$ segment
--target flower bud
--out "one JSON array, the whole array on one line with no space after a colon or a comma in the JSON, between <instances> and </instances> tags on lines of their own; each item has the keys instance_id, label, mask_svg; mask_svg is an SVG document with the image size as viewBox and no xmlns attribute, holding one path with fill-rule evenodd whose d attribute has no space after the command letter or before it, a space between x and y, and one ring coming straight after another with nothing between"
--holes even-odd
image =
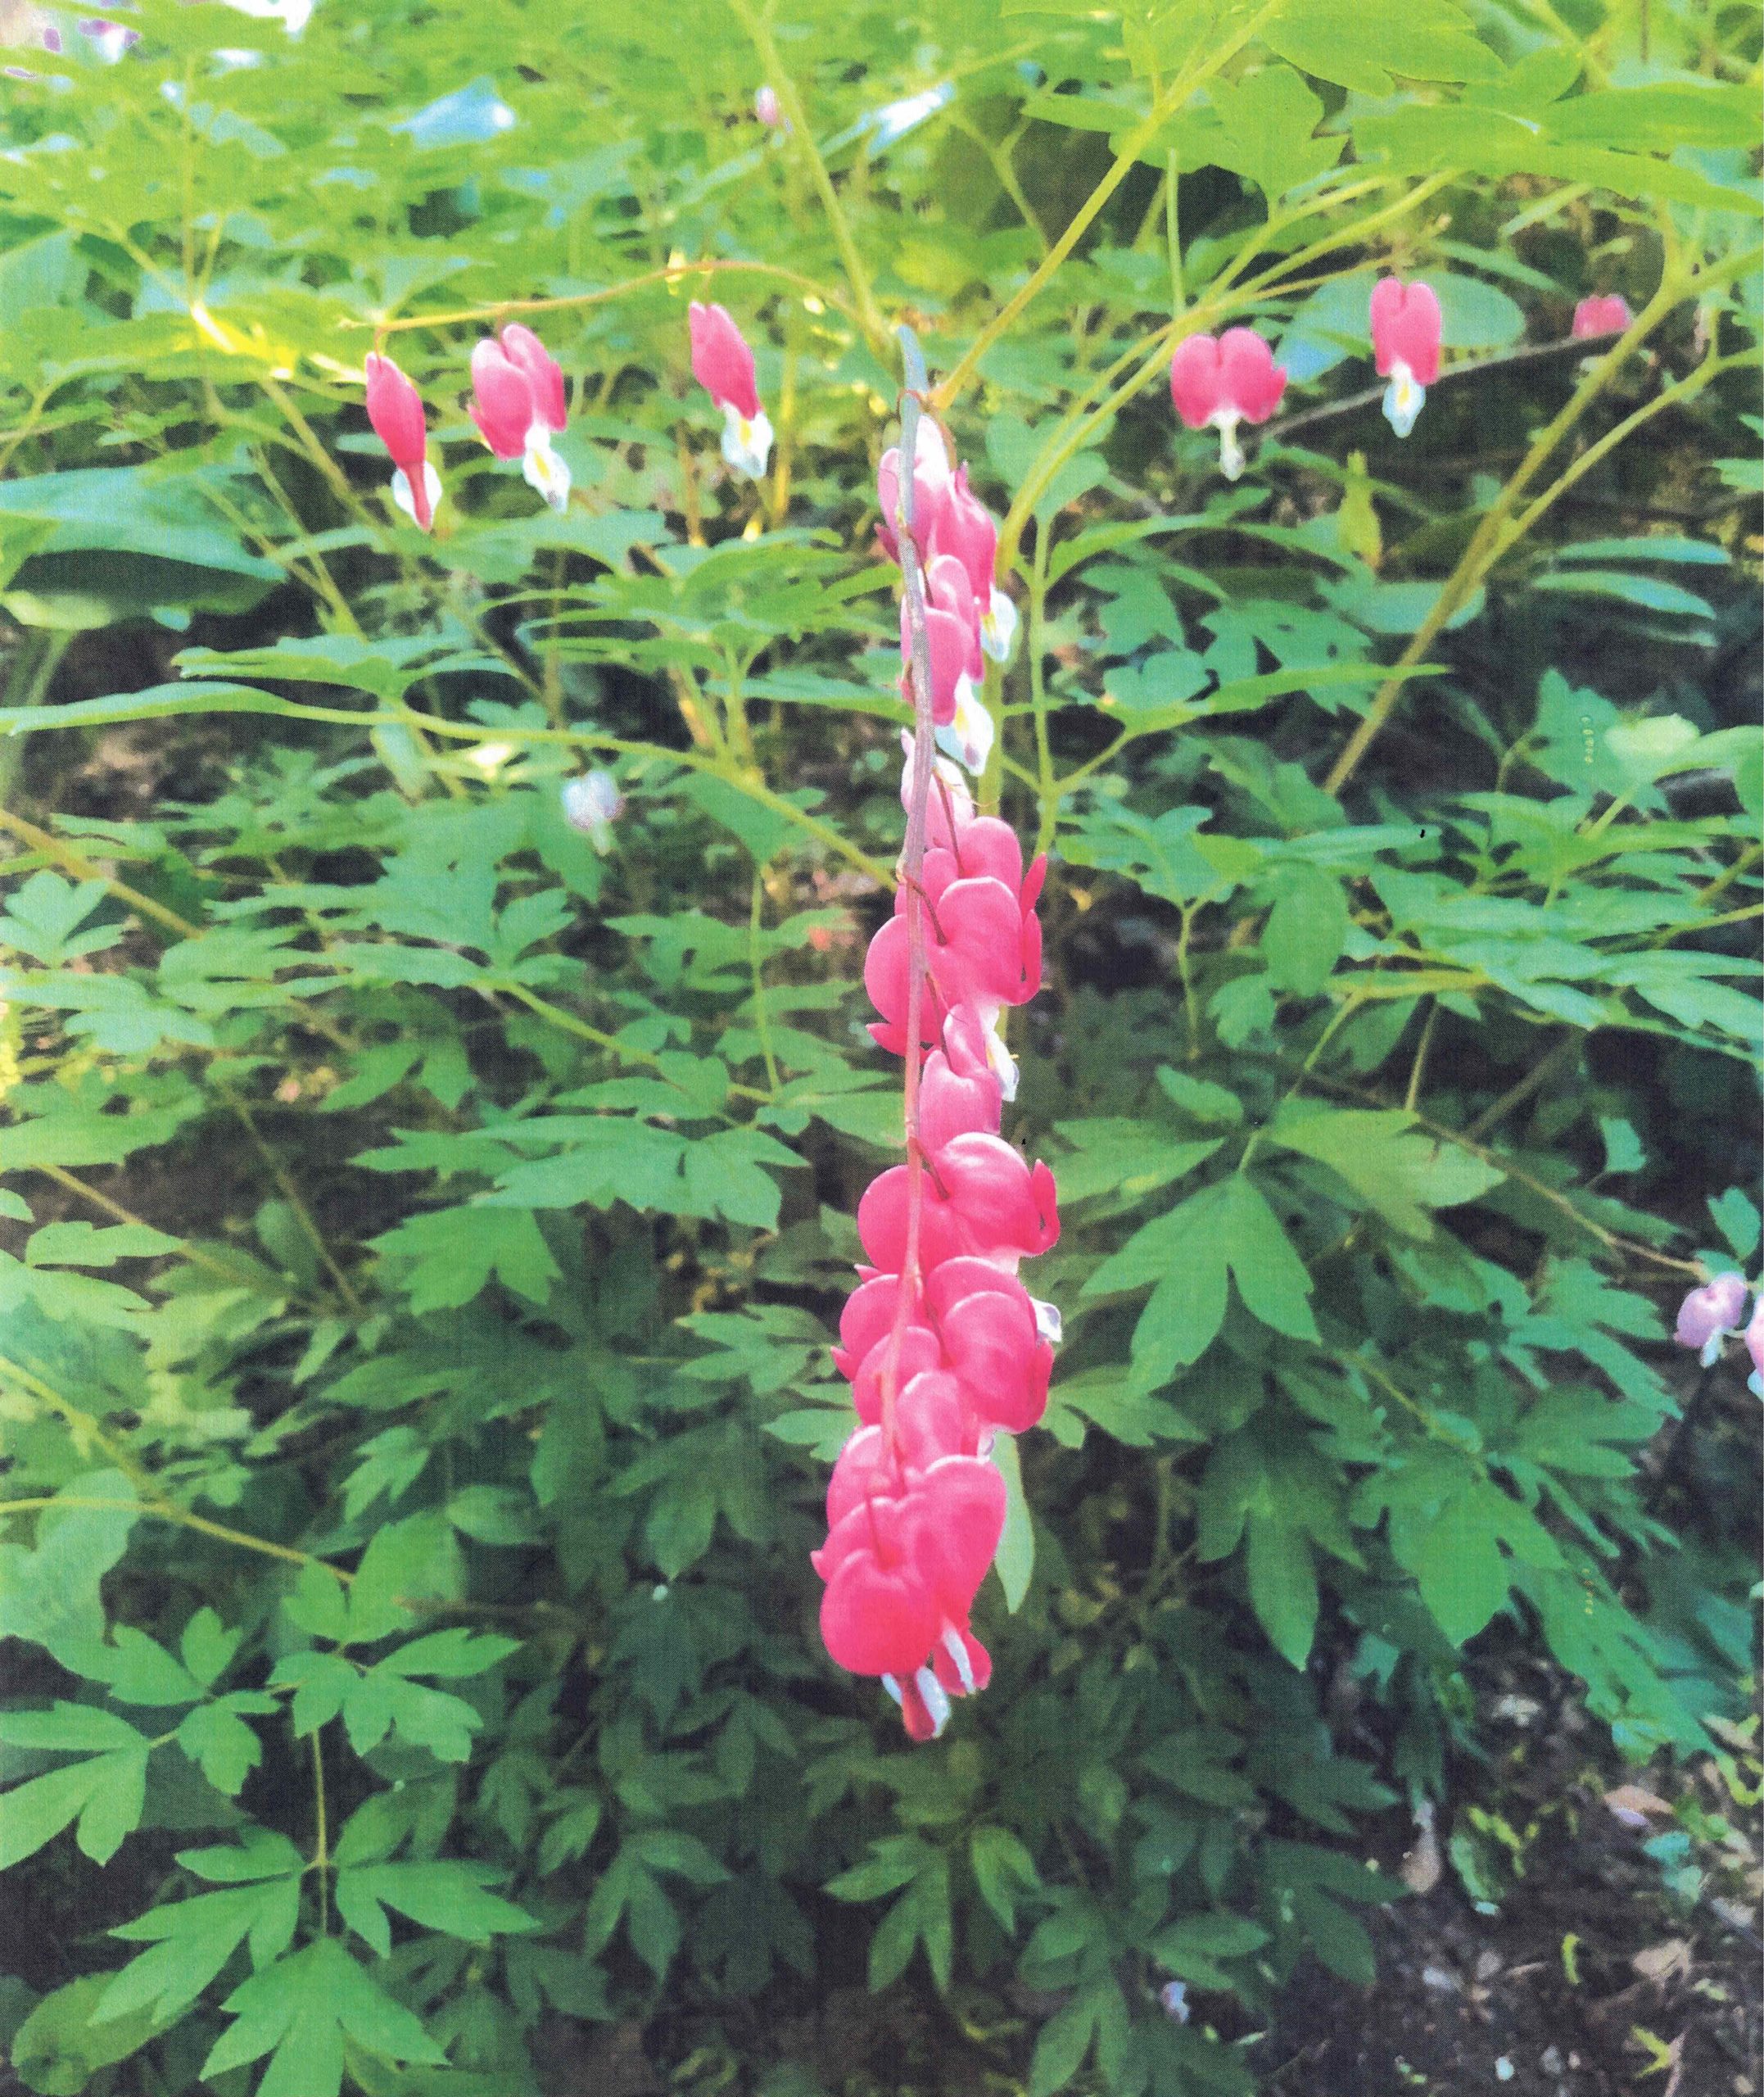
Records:
<instances>
[{"instance_id":1,"label":"flower bud","mask_svg":"<svg viewBox=\"0 0 1764 2097\"><path fill-rule=\"evenodd\" d=\"M1572 339L1588 340L1622 333L1629 328L1633 316L1626 298L1617 294L1590 296L1580 301L1575 308L1571 330Z\"/></svg>"},{"instance_id":2,"label":"flower bud","mask_svg":"<svg viewBox=\"0 0 1764 2097\"><path fill-rule=\"evenodd\" d=\"M391 359L372 352L365 359L366 408L369 421L396 468L391 485L395 503L424 531L429 530L442 492L438 476L427 457L426 421L421 398L414 386Z\"/></svg>"},{"instance_id":3,"label":"flower bud","mask_svg":"<svg viewBox=\"0 0 1764 2097\"><path fill-rule=\"evenodd\" d=\"M612 827L623 813L626 804L611 773L599 767L586 775L567 781L561 792L564 816L572 827L587 836L599 854L604 856L610 848Z\"/></svg>"}]
</instances>

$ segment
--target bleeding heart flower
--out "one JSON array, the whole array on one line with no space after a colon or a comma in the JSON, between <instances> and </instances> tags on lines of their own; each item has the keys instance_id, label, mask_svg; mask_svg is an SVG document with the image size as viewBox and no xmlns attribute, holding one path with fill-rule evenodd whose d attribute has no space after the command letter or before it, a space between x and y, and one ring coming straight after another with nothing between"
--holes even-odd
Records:
<instances>
[{"instance_id":1,"label":"bleeding heart flower","mask_svg":"<svg viewBox=\"0 0 1764 2097\"><path fill-rule=\"evenodd\" d=\"M1699 1351L1702 1365L1708 1368L1718 1357L1726 1338L1739 1329L1751 1291L1739 1273L1727 1271L1686 1294L1677 1313L1675 1338L1679 1345Z\"/></svg>"},{"instance_id":2,"label":"bleeding heart flower","mask_svg":"<svg viewBox=\"0 0 1764 2097\"><path fill-rule=\"evenodd\" d=\"M1015 1277L984 1258L966 1257L944 1262L928 1276L928 1304L949 1370L961 1384L972 1414L983 1424L1014 1434L1036 1424L1045 1411L1052 1364L1052 1346L1043 1333L1038 1306Z\"/></svg>"},{"instance_id":3,"label":"bleeding heart flower","mask_svg":"<svg viewBox=\"0 0 1764 2097\"><path fill-rule=\"evenodd\" d=\"M625 802L611 773L599 767L582 777L568 781L562 791L563 812L571 826L588 836L595 851L604 857L610 849L612 826L623 813Z\"/></svg>"},{"instance_id":4,"label":"bleeding heart flower","mask_svg":"<svg viewBox=\"0 0 1764 2097\"><path fill-rule=\"evenodd\" d=\"M525 480L560 514L567 507L570 485L568 469L551 449L551 435L564 428L567 416L562 370L530 330L513 324L504 330L500 341L486 338L475 346L470 360L474 396L468 412L494 455L503 460L522 459Z\"/></svg>"},{"instance_id":5,"label":"bleeding heart flower","mask_svg":"<svg viewBox=\"0 0 1764 2097\"><path fill-rule=\"evenodd\" d=\"M914 482L914 541L922 561L929 559L931 537L951 489L952 469L948 452L938 425L927 415L921 415L917 424ZM898 447L890 447L883 455L878 468L877 487L880 519L877 532L889 559L898 561L897 527L901 496Z\"/></svg>"},{"instance_id":6,"label":"bleeding heart flower","mask_svg":"<svg viewBox=\"0 0 1764 2097\"><path fill-rule=\"evenodd\" d=\"M722 455L732 469L758 480L766 470L774 432L759 403L753 352L725 307L694 301L689 310L693 373L725 415Z\"/></svg>"},{"instance_id":7,"label":"bleeding heart flower","mask_svg":"<svg viewBox=\"0 0 1764 2097\"><path fill-rule=\"evenodd\" d=\"M997 526L990 514L969 489L966 466L958 466L936 516L929 541L932 555L950 555L959 560L967 575L979 617L980 644L985 653L1000 662L1008 659L1018 620L1015 605L996 585Z\"/></svg>"},{"instance_id":8,"label":"bleeding heart flower","mask_svg":"<svg viewBox=\"0 0 1764 2097\"><path fill-rule=\"evenodd\" d=\"M1438 297L1425 283L1406 283L1392 276L1378 281L1370 297L1370 327L1377 373L1391 380L1384 398L1383 412L1399 438L1409 435L1424 402L1426 389L1436 382L1439 369L1442 321Z\"/></svg>"},{"instance_id":9,"label":"bleeding heart flower","mask_svg":"<svg viewBox=\"0 0 1764 2097\"><path fill-rule=\"evenodd\" d=\"M920 1137L928 1150L935 1151L958 1135L977 1132L997 1135L1000 1126L1002 1098L1001 1081L989 1068L965 1075L956 1072L944 1052L939 1048L928 1055L921 1075L919 1102Z\"/></svg>"},{"instance_id":10,"label":"bleeding heart flower","mask_svg":"<svg viewBox=\"0 0 1764 2097\"><path fill-rule=\"evenodd\" d=\"M1571 330L1572 339L1587 340L1622 333L1630 326L1633 317L1626 300L1619 294L1590 296L1580 301L1575 308Z\"/></svg>"},{"instance_id":11,"label":"bleeding heart flower","mask_svg":"<svg viewBox=\"0 0 1764 2097\"><path fill-rule=\"evenodd\" d=\"M1748 1379L1748 1387L1754 1395L1764 1399L1764 1293L1761 1293L1754 1306L1753 1314L1745 1329L1744 1343L1753 1369Z\"/></svg>"},{"instance_id":12,"label":"bleeding heart flower","mask_svg":"<svg viewBox=\"0 0 1764 2097\"><path fill-rule=\"evenodd\" d=\"M429 531L442 494L439 476L427 458L426 422L422 401L414 386L391 359L372 352L365 359L366 408L369 421L396 468L391 484L394 501L423 531Z\"/></svg>"},{"instance_id":13,"label":"bleeding heart flower","mask_svg":"<svg viewBox=\"0 0 1764 2097\"><path fill-rule=\"evenodd\" d=\"M1044 1163L1030 1164L1002 1138L971 1132L955 1138L936 1153L930 1164L946 1193L947 1207L964 1243L961 1248L1014 1270L1019 1256L1040 1254L1057 1243L1060 1229L1053 1173Z\"/></svg>"},{"instance_id":14,"label":"bleeding heart flower","mask_svg":"<svg viewBox=\"0 0 1764 2097\"><path fill-rule=\"evenodd\" d=\"M1227 329L1222 336L1191 335L1178 344L1171 361L1170 387L1173 402L1183 423L1192 430L1212 426L1220 432L1220 470L1229 481L1239 478L1246 464L1236 433L1239 423L1262 423L1273 415L1280 403L1287 379L1285 369L1274 365L1270 346L1251 329L1238 327Z\"/></svg>"},{"instance_id":15,"label":"bleeding heart flower","mask_svg":"<svg viewBox=\"0 0 1764 2097\"><path fill-rule=\"evenodd\" d=\"M827 1584L821 1604L821 1625L823 1641L836 1664L855 1675L911 1677L925 1661L940 1628L941 1611L930 1585L908 1552L918 1533L906 1533L902 1517L908 1502L871 1496L862 1500L844 1517L812 1561Z\"/></svg>"}]
</instances>

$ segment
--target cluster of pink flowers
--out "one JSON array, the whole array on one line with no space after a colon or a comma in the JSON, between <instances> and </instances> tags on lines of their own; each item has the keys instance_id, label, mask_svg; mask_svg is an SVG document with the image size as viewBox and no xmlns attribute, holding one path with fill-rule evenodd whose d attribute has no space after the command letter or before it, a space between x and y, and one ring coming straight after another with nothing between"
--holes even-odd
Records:
<instances>
[{"instance_id":1,"label":"cluster of pink flowers","mask_svg":"<svg viewBox=\"0 0 1764 2097\"><path fill-rule=\"evenodd\" d=\"M1710 1368L1720 1356L1728 1339L1743 1330L1745 1347L1753 1365L1748 1387L1758 1397L1764 1397L1764 1290L1759 1291L1748 1321L1745 1314L1753 1290L1740 1274L1728 1270L1685 1295L1677 1316L1674 1338L1680 1346L1698 1351L1703 1366Z\"/></svg>"},{"instance_id":2,"label":"cluster of pink flowers","mask_svg":"<svg viewBox=\"0 0 1764 2097\"><path fill-rule=\"evenodd\" d=\"M569 470L553 449L552 439L566 428L568 411L563 371L531 329L516 322L477 343L470 359L472 395L468 412L488 449L500 461L522 460L523 478L559 514L567 507L571 484ZM764 474L773 432L758 400L753 353L724 307L694 302L689 310L693 374L725 414L723 455L731 468L755 479ZM391 359L374 352L364 360L368 419L395 465L391 489L396 505L423 531L430 530L443 493L439 473L428 456L425 410L418 390Z\"/></svg>"},{"instance_id":3,"label":"cluster of pink flowers","mask_svg":"<svg viewBox=\"0 0 1764 2097\"><path fill-rule=\"evenodd\" d=\"M529 328L512 323L476 346L471 356L472 398L468 411L490 451L500 460L522 460L524 478L560 514L568 504L571 476L552 448L551 438L565 428L568 414L563 370ZM373 352L365 360L367 414L395 466L391 490L396 505L423 531L430 530L443 493L439 475L428 455L425 410L416 387L389 357Z\"/></svg>"},{"instance_id":4,"label":"cluster of pink flowers","mask_svg":"<svg viewBox=\"0 0 1764 2097\"><path fill-rule=\"evenodd\" d=\"M1237 326L1217 337L1197 334L1183 338L1173 356L1169 377L1173 404L1186 427L1196 430L1211 426L1219 431L1221 471L1228 480L1239 478L1246 462L1237 434L1239 425L1264 423L1278 410L1288 376L1264 339L1249 328ZM1440 369L1443 317L1437 297L1428 284L1390 277L1379 280L1371 293L1368 322L1377 374L1391 380L1383 398L1382 410L1399 438L1409 434ZM1583 298L1574 310L1572 339L1589 340L1625 330L1632 319L1627 303L1619 294Z\"/></svg>"},{"instance_id":5,"label":"cluster of pink flowers","mask_svg":"<svg viewBox=\"0 0 1764 2097\"><path fill-rule=\"evenodd\" d=\"M970 1627L975 1596L997 1550L1006 1518L1006 1487L988 1453L997 1436L1031 1428L1043 1415L1060 1318L1018 1279L1020 1261L1055 1244L1060 1230L1052 1172L1024 1158L1000 1134L1002 1105L1015 1093L1015 1068L998 1031L1004 1008L1027 1003L1040 987L1041 938L1035 908L1046 867L1039 858L1025 872L1019 839L1002 821L979 815L957 762L978 771L993 734L978 692L984 652L1007 650L1015 615L995 582L996 528L927 418L915 445L909 551L899 451L885 455L880 473L884 546L907 568L915 605L902 621L905 684L914 691L914 629L922 618L930 668L926 713L949 754L936 759L909 739L902 799L910 818L893 914L871 941L864 980L880 1017L871 1035L907 1062L907 1162L881 1172L861 1198L857 1221L867 1263L844 1311L835 1364L850 1380L858 1424L836 1462L827 1493L828 1540L812 1560L825 1583L820 1620L829 1655L850 1673L880 1678L916 1741L941 1733L952 1697L984 1688L992 1663Z\"/></svg>"}]
</instances>

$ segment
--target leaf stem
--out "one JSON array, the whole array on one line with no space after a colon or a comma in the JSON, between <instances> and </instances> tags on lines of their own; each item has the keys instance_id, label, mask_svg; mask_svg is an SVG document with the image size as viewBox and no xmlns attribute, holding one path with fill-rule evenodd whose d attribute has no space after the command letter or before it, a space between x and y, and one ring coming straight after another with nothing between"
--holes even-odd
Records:
<instances>
[{"instance_id":1,"label":"leaf stem","mask_svg":"<svg viewBox=\"0 0 1764 2097\"><path fill-rule=\"evenodd\" d=\"M829 287L794 270L761 261L703 258L671 263L592 292L553 297L509 299L483 306L390 319L345 319L339 325L351 330L373 329L377 340L396 333L443 326L491 324L509 315L586 308L617 300L658 283L674 285L698 273L754 274L780 282L839 310L857 324L862 324L852 302Z\"/></svg>"},{"instance_id":2,"label":"leaf stem","mask_svg":"<svg viewBox=\"0 0 1764 2097\"><path fill-rule=\"evenodd\" d=\"M784 66L767 23L744 0L730 0L730 7L752 40L765 76L776 95L793 141L802 155L819 195L853 297L853 316L880 358L887 356L889 347L887 330L876 302L871 279L825 160L816 143L802 99L788 70Z\"/></svg>"}]
</instances>

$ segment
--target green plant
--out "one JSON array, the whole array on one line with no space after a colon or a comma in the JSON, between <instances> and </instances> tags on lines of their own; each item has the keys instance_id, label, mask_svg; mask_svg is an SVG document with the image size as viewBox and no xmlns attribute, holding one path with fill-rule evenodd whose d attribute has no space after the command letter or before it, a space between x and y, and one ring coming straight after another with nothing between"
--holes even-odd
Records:
<instances>
[{"instance_id":1,"label":"green plant","mask_svg":"<svg viewBox=\"0 0 1764 2097\"><path fill-rule=\"evenodd\" d=\"M1239 2042L1309 1954L1349 1982L1392 1883L1363 1862L1377 1818L1427 1791L1477 1734L1474 1655L1491 1624L1546 1651L1636 1756L1709 1751L1711 1719L1736 1722L1748 1654L1745 1464L1717 1382L1681 1422L1658 1313L1712 1264L1756 1264L1758 1212L1744 1192L1764 766L1731 696L1755 631L1757 36L1740 10L1335 2L911 11L901 18L690 1L652 19L564 10L322 7L297 38L276 22L167 4L114 66L70 27L3 119L7 976L0 1859L16 1913L80 1915L68 1958L0 1999L29 2087L323 2096L563 2087L560 2028L653 2013L769 2056L756 2006L812 2000L855 1959L874 1986L971 1990L989 2007L974 2045L1038 2096L1250 2084ZM862 1032L859 925L884 908L901 832L890 579L866 558L894 397L890 326L911 318L932 368L930 399L1002 515L1025 633L985 696L1005 725L980 787L1058 860L1017 1127L1056 1159L1067 1226L1047 1292L1068 1307L1047 1435L1026 1451L1007 1597L987 1601L999 1680L936 1748L907 1755L814 1636L821 1467L850 1408L825 1354L856 1254L852 1199L900 1138L898 1097ZM432 403L491 323L525 314L566 364L575 500L561 517L442 411L432 539L407 528L361 414L361 362L378 342ZM1254 321L1293 374L1287 411L1230 489L1162 399L1174 345ZM1403 453L1353 405L1373 279L1425 268L1457 358ZM687 374L685 306L730 303L757 346L777 428L767 479L732 481ZM605 858L569 827L562 785L609 767L626 801ZM1567 340L1583 292L1621 289L1634 319L1616 337ZM1166 1976L1195 1999L1192 2022L1160 2005Z\"/></svg>"}]
</instances>

